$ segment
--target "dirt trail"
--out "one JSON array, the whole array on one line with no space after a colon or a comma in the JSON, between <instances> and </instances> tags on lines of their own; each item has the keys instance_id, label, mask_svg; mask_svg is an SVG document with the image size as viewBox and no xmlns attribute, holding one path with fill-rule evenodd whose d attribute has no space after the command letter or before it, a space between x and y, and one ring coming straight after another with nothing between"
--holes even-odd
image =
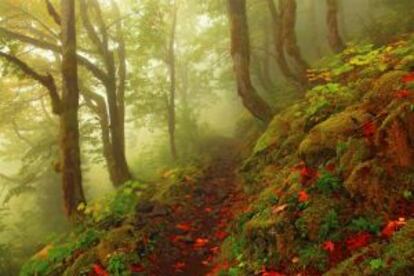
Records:
<instances>
[{"instance_id":1,"label":"dirt trail","mask_svg":"<svg viewBox=\"0 0 414 276\"><path fill-rule=\"evenodd\" d=\"M227 236L226 229L237 206L243 202L243 198L237 187L235 171L236 163L232 148L223 146L218 151L210 166L205 171L201 180L192 183L188 193L183 196L181 203L175 207L167 223L165 230L161 235L164 242L156 250L156 260L150 275L165 276L181 275L196 276L208 275L212 269L213 259L219 252L219 248L222 242Z\"/></svg>"}]
</instances>

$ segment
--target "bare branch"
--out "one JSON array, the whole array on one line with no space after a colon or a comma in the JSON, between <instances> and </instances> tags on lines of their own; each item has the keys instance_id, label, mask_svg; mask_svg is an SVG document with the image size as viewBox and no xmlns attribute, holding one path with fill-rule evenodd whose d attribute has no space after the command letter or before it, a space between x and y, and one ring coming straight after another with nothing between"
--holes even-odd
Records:
<instances>
[{"instance_id":1,"label":"bare branch","mask_svg":"<svg viewBox=\"0 0 414 276\"><path fill-rule=\"evenodd\" d=\"M50 74L42 75L38 73L27 64L18 58L10 54L6 53L0 51L0 57L4 59L18 67L21 71L31 78L38 82L45 87L48 91L51 98L52 106L53 113L60 114L61 108L61 101L57 91L56 85L54 79Z\"/></svg>"},{"instance_id":2,"label":"bare branch","mask_svg":"<svg viewBox=\"0 0 414 276\"><path fill-rule=\"evenodd\" d=\"M53 19L56 24L60 26L61 24L61 19L59 14L56 10L52 4L49 0L44 0L46 1L47 9L49 14Z\"/></svg>"}]
</instances>

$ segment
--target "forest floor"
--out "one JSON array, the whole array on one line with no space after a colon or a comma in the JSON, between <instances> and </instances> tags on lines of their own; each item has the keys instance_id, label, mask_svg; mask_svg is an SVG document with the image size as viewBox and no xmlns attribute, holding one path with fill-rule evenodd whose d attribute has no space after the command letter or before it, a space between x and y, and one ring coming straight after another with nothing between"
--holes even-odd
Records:
<instances>
[{"instance_id":1,"label":"forest floor","mask_svg":"<svg viewBox=\"0 0 414 276\"><path fill-rule=\"evenodd\" d=\"M222 241L228 236L226 229L237 211L242 206L245 199L237 183L235 170L237 163L231 152L232 148L223 148L205 171L200 181L185 183L191 187L183 194L180 202L173 207L173 212L166 220L166 225L162 233L158 245L154 252L154 260L151 268L147 268L152 275L207 275L212 269L212 261L218 255Z\"/></svg>"},{"instance_id":2,"label":"forest floor","mask_svg":"<svg viewBox=\"0 0 414 276\"><path fill-rule=\"evenodd\" d=\"M166 220L166 226L160 236L160 241L154 252L153 267L148 269L152 275L207 275L212 269L212 261L219 252L222 241L228 236L226 229L237 211L242 207L245 199L237 183L235 171L237 167L233 148L222 146L215 155L211 163L204 173L200 180L195 182L189 181L184 184L188 186L187 192L182 194L178 204L172 207L172 213Z\"/></svg>"}]
</instances>

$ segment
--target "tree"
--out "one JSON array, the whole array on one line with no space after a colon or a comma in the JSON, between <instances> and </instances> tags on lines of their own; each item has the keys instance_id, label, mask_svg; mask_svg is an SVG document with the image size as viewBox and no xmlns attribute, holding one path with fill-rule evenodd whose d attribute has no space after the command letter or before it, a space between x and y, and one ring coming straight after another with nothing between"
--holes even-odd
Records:
<instances>
[{"instance_id":1,"label":"tree","mask_svg":"<svg viewBox=\"0 0 414 276\"><path fill-rule=\"evenodd\" d=\"M342 51L345 47L345 45L340 35L338 23L338 1L336 0L326 0L327 8L327 17L326 17L328 29L328 41L331 48L334 52L338 52Z\"/></svg>"},{"instance_id":2,"label":"tree","mask_svg":"<svg viewBox=\"0 0 414 276\"><path fill-rule=\"evenodd\" d=\"M177 20L177 2L178 1L174 0L173 7L173 16L170 34L169 41L168 52L166 61L169 69L170 79L170 83L169 98L167 102L168 114L168 127L170 148L172 159L175 161L177 158L176 140L175 136L176 128L176 114L175 110L176 84L176 68L175 45L176 36Z\"/></svg>"},{"instance_id":3,"label":"tree","mask_svg":"<svg viewBox=\"0 0 414 276\"><path fill-rule=\"evenodd\" d=\"M101 136L103 147L103 152L110 177L113 184L117 186L132 178L127 164L125 150L125 134L124 126L125 108L124 104L126 73L126 58L125 47L122 32L122 22L120 19L119 11L114 1L111 2L113 13L118 16L115 23L108 27L115 27L116 32L115 35L110 35L99 4L97 0L88 1L88 6L84 0L80 0L80 14L86 35L96 49L92 50L88 49L81 49L82 54L77 54L78 63L98 81L98 86L102 86L106 93L105 97L97 93L88 87L81 86L81 92L91 110L95 112L99 119L99 123L101 128ZM40 39L12 30L6 28L0 27L0 36L4 37L10 40L16 40L43 50L48 50L53 52L58 55L61 55L61 49L54 39L44 35ZM46 1L48 11L56 24L60 27L61 21L60 15L49 1ZM92 10L95 17L96 27L92 24L90 9ZM116 51L117 59L115 59L114 50L110 47L111 43L117 45ZM53 33L49 27L41 25ZM102 62L104 69L101 69ZM36 33L39 31L35 29Z\"/></svg>"},{"instance_id":4,"label":"tree","mask_svg":"<svg viewBox=\"0 0 414 276\"><path fill-rule=\"evenodd\" d=\"M85 201L82 184L81 162L80 156L78 116L79 100L79 95L77 71L76 44L75 13L75 7L74 0L61 0L61 7L62 17L61 21L62 65L61 71L62 77L62 92L60 96L55 81L52 75L48 74L44 75L37 72L27 64L12 54L4 52L0 52L0 57L15 65L26 75L39 83L48 90L51 101L53 113L59 116L60 128L59 126L60 149L60 168L64 199L65 210L68 216L73 222L77 221L79 214L77 210L78 205Z\"/></svg>"},{"instance_id":5,"label":"tree","mask_svg":"<svg viewBox=\"0 0 414 276\"><path fill-rule=\"evenodd\" d=\"M285 52L291 57L295 63L296 68L295 72L297 77L302 84L307 84L307 80L306 73L309 67L302 55L299 47L297 41L295 28L296 24L296 15L297 9L296 0L280 0L279 4L280 8L281 28L282 36L281 40L283 41Z\"/></svg>"},{"instance_id":6,"label":"tree","mask_svg":"<svg viewBox=\"0 0 414 276\"><path fill-rule=\"evenodd\" d=\"M77 211L77 207L83 202L85 202L82 185L81 163L80 156L79 133L78 115L79 103L78 70L76 48L77 50L76 35L75 0L61 0L62 58L62 91L60 103L60 156L62 180L65 208L68 215L71 219L76 219ZM56 95L55 92L50 95Z\"/></svg>"},{"instance_id":7,"label":"tree","mask_svg":"<svg viewBox=\"0 0 414 276\"><path fill-rule=\"evenodd\" d=\"M249 34L246 11L246 0L228 0L228 15L231 29L230 33L231 39L231 52L234 68L234 72L236 76L238 94L241 98L244 106L249 110L252 115L264 122L267 123L272 119L272 111L270 107L257 93L252 83L250 75L250 49Z\"/></svg>"}]
</instances>

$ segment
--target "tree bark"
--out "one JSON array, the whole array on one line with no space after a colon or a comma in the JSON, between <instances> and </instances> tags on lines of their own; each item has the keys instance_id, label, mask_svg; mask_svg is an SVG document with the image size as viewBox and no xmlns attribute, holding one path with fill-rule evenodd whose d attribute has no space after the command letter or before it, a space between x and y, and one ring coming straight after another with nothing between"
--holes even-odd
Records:
<instances>
[{"instance_id":1,"label":"tree bark","mask_svg":"<svg viewBox=\"0 0 414 276\"><path fill-rule=\"evenodd\" d=\"M127 164L125 148L125 122L124 118L125 114L124 100L126 75L126 54L124 41L122 33L122 26L120 22L116 24L116 39L119 48L117 52L119 62L118 75L116 66L114 53L109 49L108 36L102 15L100 9L99 3L95 0L91 0L90 5L94 10L97 16L98 28L102 34L98 35L88 15L88 6L84 0L80 0L81 10L81 16L83 24L90 40L92 41L104 63L106 71L105 77L101 80L106 91L109 126L104 127L105 121L108 121L102 112L99 114L102 130L104 154L106 161L111 181L116 187L133 178ZM115 13L119 16L119 11L116 3L112 1L112 7ZM106 139L107 127L109 127L110 139Z\"/></svg>"},{"instance_id":2,"label":"tree bark","mask_svg":"<svg viewBox=\"0 0 414 276\"><path fill-rule=\"evenodd\" d=\"M272 117L272 112L270 107L258 94L252 83L250 75L250 50L249 33L247 21L246 6L246 0L228 0L228 15L230 23L231 47L231 52L237 84L238 93L242 100L243 104L250 113L257 118L268 124Z\"/></svg>"},{"instance_id":3,"label":"tree bark","mask_svg":"<svg viewBox=\"0 0 414 276\"><path fill-rule=\"evenodd\" d=\"M75 0L61 0L62 32L62 89L61 102L60 127L61 173L65 207L67 214L72 220L76 220L78 213L77 208L79 204L85 202L82 185L81 162L80 155L79 132L78 120L79 94L77 66L76 41Z\"/></svg>"},{"instance_id":4,"label":"tree bark","mask_svg":"<svg viewBox=\"0 0 414 276\"><path fill-rule=\"evenodd\" d=\"M342 39L339 31L338 18L338 4L337 0L326 0L327 8L327 17L326 17L328 29L328 41L331 48L334 52L338 52L342 51L345 47L345 45Z\"/></svg>"},{"instance_id":5,"label":"tree bark","mask_svg":"<svg viewBox=\"0 0 414 276\"><path fill-rule=\"evenodd\" d=\"M299 80L303 85L308 83L306 74L309 67L302 55L299 47L297 41L295 26L296 26L296 15L297 9L296 0L280 0L280 10L281 14L282 26L282 38L284 42L285 46L286 53L293 59L297 68L296 75Z\"/></svg>"},{"instance_id":6,"label":"tree bark","mask_svg":"<svg viewBox=\"0 0 414 276\"><path fill-rule=\"evenodd\" d=\"M169 41L168 54L167 61L168 59L168 65L170 76L170 87L168 105L168 127L170 150L172 159L175 161L177 160L176 136L176 116L175 107L176 85L176 68L175 45L176 32L177 20L177 4L175 0L173 4L173 19L172 23Z\"/></svg>"},{"instance_id":7,"label":"tree bark","mask_svg":"<svg viewBox=\"0 0 414 276\"><path fill-rule=\"evenodd\" d=\"M281 14L279 13L273 0L267 0L268 7L272 18L272 30L273 34L274 48L276 53L275 58L276 62L279 66L280 70L287 80L292 81L290 82L297 83L301 81L299 80L291 70L286 60L285 53L285 42L283 34Z\"/></svg>"}]
</instances>

